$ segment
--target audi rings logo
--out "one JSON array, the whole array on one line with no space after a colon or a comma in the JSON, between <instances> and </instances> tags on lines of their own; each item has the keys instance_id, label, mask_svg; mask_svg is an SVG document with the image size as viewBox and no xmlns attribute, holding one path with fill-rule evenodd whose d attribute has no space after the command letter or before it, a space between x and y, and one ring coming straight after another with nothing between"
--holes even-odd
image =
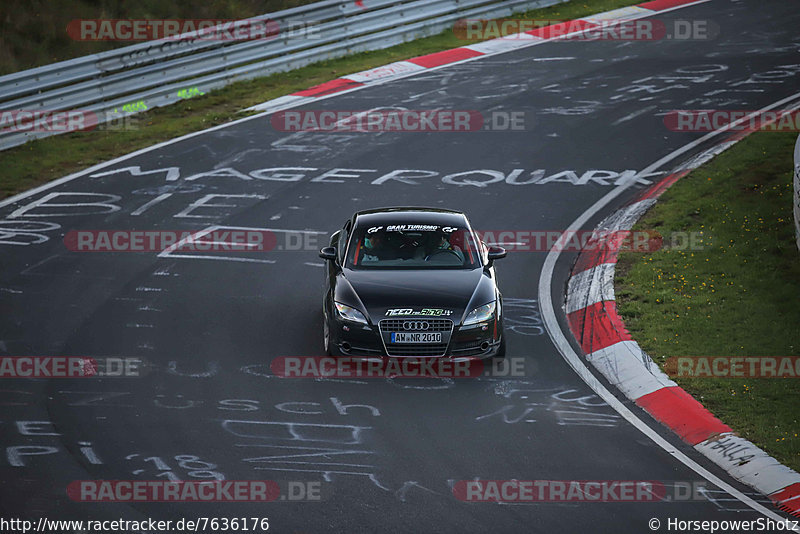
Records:
<instances>
[{"instance_id":1,"label":"audi rings logo","mask_svg":"<svg viewBox=\"0 0 800 534\"><path fill-rule=\"evenodd\" d=\"M403 330L420 331L429 330L430 324L426 321L404 321L403 324Z\"/></svg>"}]
</instances>

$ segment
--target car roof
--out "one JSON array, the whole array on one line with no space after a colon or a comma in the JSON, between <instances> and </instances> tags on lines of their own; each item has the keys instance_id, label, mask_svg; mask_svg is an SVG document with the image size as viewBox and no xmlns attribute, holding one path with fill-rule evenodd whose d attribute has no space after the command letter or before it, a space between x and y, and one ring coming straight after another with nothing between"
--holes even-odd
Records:
<instances>
[{"instance_id":1,"label":"car roof","mask_svg":"<svg viewBox=\"0 0 800 534\"><path fill-rule=\"evenodd\" d=\"M464 226L467 221L465 214L458 211L438 208L416 207L391 207L366 210L355 213L356 227L398 224L427 224L445 226Z\"/></svg>"}]
</instances>

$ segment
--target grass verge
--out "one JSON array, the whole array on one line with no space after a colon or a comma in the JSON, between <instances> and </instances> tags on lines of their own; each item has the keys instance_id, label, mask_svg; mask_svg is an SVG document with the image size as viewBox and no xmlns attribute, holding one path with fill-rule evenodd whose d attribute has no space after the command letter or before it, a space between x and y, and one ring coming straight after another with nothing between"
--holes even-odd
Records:
<instances>
[{"instance_id":1,"label":"grass verge","mask_svg":"<svg viewBox=\"0 0 800 534\"><path fill-rule=\"evenodd\" d=\"M469 44L449 30L438 35L413 41L382 50L367 52L319 63L285 73L280 73L246 82L240 82L176 104L134 115L137 129L117 130L99 130L66 134L37 140L0 152L0 198L7 197L90 166L175 137L230 121L242 116L241 110L265 101L316 85L341 76L389 63ZM565 3L520 14L518 18L528 19L569 20L637 3L642 0L595 0L590 3L582 0L573 0Z\"/></svg>"},{"instance_id":2,"label":"grass verge","mask_svg":"<svg viewBox=\"0 0 800 534\"><path fill-rule=\"evenodd\" d=\"M663 367L667 356L800 356L800 254L795 243L792 209L792 159L797 133L760 132L752 135L675 184L637 224L635 230L655 230L666 236L671 232L702 232L702 250L662 250L646 255L627 253L620 255L616 276L616 296L619 311L634 339ZM786 465L800 472L800 412L800 380L796 378L675 378L676 382L740 435L758 445Z\"/></svg>"},{"instance_id":3,"label":"grass verge","mask_svg":"<svg viewBox=\"0 0 800 534\"><path fill-rule=\"evenodd\" d=\"M131 41L100 40L96 41L82 41L71 38L66 29L70 21L85 19L137 20L148 19L187 19L236 20L274 12L310 3L316 0L230 0L210 2L206 0L183 0L179 2L166 2L162 0L57 0L3 0L0 4L0 75L135 44Z\"/></svg>"}]
</instances>

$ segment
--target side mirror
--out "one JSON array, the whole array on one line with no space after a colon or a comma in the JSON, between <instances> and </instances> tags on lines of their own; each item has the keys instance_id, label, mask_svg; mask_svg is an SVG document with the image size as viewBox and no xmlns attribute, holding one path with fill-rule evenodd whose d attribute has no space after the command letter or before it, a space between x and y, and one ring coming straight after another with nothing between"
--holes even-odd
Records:
<instances>
[{"instance_id":1,"label":"side mirror","mask_svg":"<svg viewBox=\"0 0 800 534\"><path fill-rule=\"evenodd\" d=\"M496 246L489 246L487 255L489 262L499 259L505 258L507 254L506 249Z\"/></svg>"},{"instance_id":2,"label":"side mirror","mask_svg":"<svg viewBox=\"0 0 800 534\"><path fill-rule=\"evenodd\" d=\"M505 258L507 254L506 249L496 246L488 246L487 257L488 261L486 267L486 268L490 268L495 260Z\"/></svg>"},{"instance_id":3,"label":"side mirror","mask_svg":"<svg viewBox=\"0 0 800 534\"><path fill-rule=\"evenodd\" d=\"M334 247L323 247L319 253L319 257L325 260L331 261L335 261L337 257L337 249Z\"/></svg>"}]
</instances>

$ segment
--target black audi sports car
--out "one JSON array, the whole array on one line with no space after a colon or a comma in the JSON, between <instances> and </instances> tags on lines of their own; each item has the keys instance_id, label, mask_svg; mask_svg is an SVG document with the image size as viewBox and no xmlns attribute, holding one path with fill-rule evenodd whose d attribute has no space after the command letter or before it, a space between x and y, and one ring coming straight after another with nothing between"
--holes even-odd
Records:
<instances>
[{"instance_id":1,"label":"black audi sports car","mask_svg":"<svg viewBox=\"0 0 800 534\"><path fill-rule=\"evenodd\" d=\"M356 212L331 238L330 245L320 251L320 257L326 260L326 288L323 305L325 351L332 356L384 357L397 358L407 357L488 358L505 356L502 320L502 296L497 286L493 261L505 257L506 251L500 247L487 247L473 231L465 214L456 211L429 208L395 207Z\"/></svg>"}]
</instances>

